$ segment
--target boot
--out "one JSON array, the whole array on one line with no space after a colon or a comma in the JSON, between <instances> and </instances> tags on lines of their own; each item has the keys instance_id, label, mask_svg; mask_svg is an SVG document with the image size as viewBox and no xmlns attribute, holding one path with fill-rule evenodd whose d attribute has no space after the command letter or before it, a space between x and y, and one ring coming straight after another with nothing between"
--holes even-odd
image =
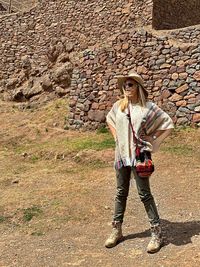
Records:
<instances>
[{"instance_id":1,"label":"boot","mask_svg":"<svg viewBox=\"0 0 200 267\"><path fill-rule=\"evenodd\" d=\"M114 247L122 238L123 237L122 232L122 223L120 222L113 222L112 225L113 226L111 234L108 239L107 239L105 243L105 247L110 248Z\"/></svg>"},{"instance_id":2,"label":"boot","mask_svg":"<svg viewBox=\"0 0 200 267\"><path fill-rule=\"evenodd\" d=\"M147 252L150 253L154 253L159 251L162 245L163 241L162 236L161 229L160 225L155 225L151 227L151 239L147 247Z\"/></svg>"}]
</instances>

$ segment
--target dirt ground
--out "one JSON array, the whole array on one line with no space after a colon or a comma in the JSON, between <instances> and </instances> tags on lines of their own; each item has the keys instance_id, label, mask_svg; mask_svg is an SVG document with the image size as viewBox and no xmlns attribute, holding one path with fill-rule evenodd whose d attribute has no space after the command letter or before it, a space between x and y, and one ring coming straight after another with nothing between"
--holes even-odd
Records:
<instances>
[{"instance_id":1,"label":"dirt ground","mask_svg":"<svg viewBox=\"0 0 200 267\"><path fill-rule=\"evenodd\" d=\"M124 240L113 249L106 249L103 244L110 232L114 201L115 187L115 175L113 167L113 142L109 133L74 132L64 129L66 122L67 104L65 100L60 100L51 103L45 107L36 110L22 110L20 105L0 102L0 196L0 267L24 266L39 267L75 266L88 267L94 266L103 267L158 267L195 267L200 266L200 140L200 130L187 128L175 131L164 143L159 152L154 155L156 170L151 179L152 190L161 216L165 240L164 245L158 253L150 255L145 252L150 236L148 221L143 206L140 201L133 180L129 196L123 229Z\"/></svg>"}]
</instances>

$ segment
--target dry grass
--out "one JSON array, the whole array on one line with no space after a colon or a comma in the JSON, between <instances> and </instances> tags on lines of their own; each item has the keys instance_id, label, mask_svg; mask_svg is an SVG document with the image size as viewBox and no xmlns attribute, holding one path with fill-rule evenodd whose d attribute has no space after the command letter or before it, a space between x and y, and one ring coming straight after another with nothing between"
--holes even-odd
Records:
<instances>
[{"instance_id":1,"label":"dry grass","mask_svg":"<svg viewBox=\"0 0 200 267\"><path fill-rule=\"evenodd\" d=\"M38 110L29 110L21 111L15 106L7 106L6 121L5 116L1 117L1 164L0 162L1 173L0 184L3 197L0 201L0 222L8 227L15 225L21 229L27 229L41 233L70 220L80 221L87 219L82 215L88 213L83 209L79 210L79 206L77 202L77 194L86 200L89 189L83 185L95 171L112 166L114 143L109 133L102 133L86 132L82 133L63 130L67 120L67 100L57 100ZM177 155L187 157L199 157L200 153L198 145L200 140L199 130L186 128L188 129L176 130L171 137L162 147L162 151L169 155ZM39 210L37 215L33 212L34 208Z\"/></svg>"},{"instance_id":2,"label":"dry grass","mask_svg":"<svg viewBox=\"0 0 200 267\"><path fill-rule=\"evenodd\" d=\"M77 212L76 208L77 194L85 196L88 190L82 183L88 178L88 172L94 171L100 168L105 168L112 165L112 158L109 153L110 149L115 145L109 133L99 134L89 132L81 133L63 130L67 121L67 100L57 100L38 110L26 110L20 111L17 105L13 106L2 103L1 108L4 112L4 116L0 117L1 128L0 132L1 142L0 150L1 154L0 168L1 172L0 184L2 197L0 201L0 224L6 228L16 227L22 231L26 231L36 233L43 233L47 231L71 220L86 220L82 215L83 210ZM107 159L102 153L107 150Z\"/></svg>"},{"instance_id":3,"label":"dry grass","mask_svg":"<svg viewBox=\"0 0 200 267\"><path fill-rule=\"evenodd\" d=\"M81 225L96 227L95 225L109 218L112 209L105 203L112 202L114 190L112 185L114 176L113 163L114 152L113 154L114 143L109 133L81 132L75 132L63 129L67 122L67 100L55 100L44 107L37 110L20 110L17 105L1 103L0 130L0 192L1 196L0 203L0 231L11 238L14 234L38 237L50 237L55 230L61 230L72 225L76 226L77 231L83 230ZM188 203L182 196L182 192L187 197L191 193L185 191L191 174L193 178L189 183L194 185L199 173L200 147L200 129L185 128L187 129L177 129L166 141L162 146L160 152L154 157L157 170L154 177L158 182L161 175L165 178L166 189L159 198L162 205L162 198L168 199L169 191L172 195L170 200L174 206L170 212L171 216L176 216L179 211L180 205L185 205L185 210L192 204L194 208L198 206L195 193L191 195ZM72 227L67 237L72 239L74 234ZM193 171L188 167L193 160ZM178 178L182 179L177 188ZM189 177L183 176L187 170ZM194 188L193 192L198 192L198 188ZM169 212L168 205L164 212ZM172 190L180 190L173 194ZM156 187L161 188L158 183ZM172 172L175 178L173 180Z\"/></svg>"}]
</instances>

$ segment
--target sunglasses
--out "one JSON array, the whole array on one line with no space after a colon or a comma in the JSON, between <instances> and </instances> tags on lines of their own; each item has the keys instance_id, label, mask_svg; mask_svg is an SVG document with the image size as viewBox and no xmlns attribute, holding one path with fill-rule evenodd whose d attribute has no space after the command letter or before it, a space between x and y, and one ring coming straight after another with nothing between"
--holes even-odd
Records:
<instances>
[{"instance_id":1,"label":"sunglasses","mask_svg":"<svg viewBox=\"0 0 200 267\"><path fill-rule=\"evenodd\" d=\"M130 82L129 82L125 84L125 87L132 87L134 84Z\"/></svg>"},{"instance_id":2,"label":"sunglasses","mask_svg":"<svg viewBox=\"0 0 200 267\"><path fill-rule=\"evenodd\" d=\"M130 88L134 86L135 84L131 82L126 82L128 83L125 83L124 87L126 87Z\"/></svg>"}]
</instances>

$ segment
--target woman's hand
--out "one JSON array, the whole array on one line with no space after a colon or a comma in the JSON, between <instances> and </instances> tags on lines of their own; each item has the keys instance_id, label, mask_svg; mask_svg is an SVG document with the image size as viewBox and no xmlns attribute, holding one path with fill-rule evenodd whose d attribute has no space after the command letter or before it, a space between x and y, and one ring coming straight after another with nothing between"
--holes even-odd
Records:
<instances>
[{"instance_id":1,"label":"woman's hand","mask_svg":"<svg viewBox=\"0 0 200 267\"><path fill-rule=\"evenodd\" d=\"M149 135L141 134L140 138L145 141L151 143L153 143L155 140L157 138Z\"/></svg>"}]
</instances>

